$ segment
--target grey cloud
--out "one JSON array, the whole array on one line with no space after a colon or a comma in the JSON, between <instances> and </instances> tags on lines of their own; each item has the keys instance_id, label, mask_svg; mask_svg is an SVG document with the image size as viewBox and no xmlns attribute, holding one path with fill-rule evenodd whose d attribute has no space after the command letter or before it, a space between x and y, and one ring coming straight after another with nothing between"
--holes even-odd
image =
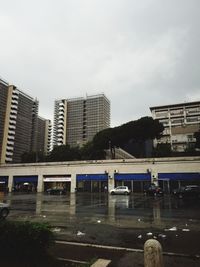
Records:
<instances>
[{"instance_id":1,"label":"grey cloud","mask_svg":"<svg viewBox=\"0 0 200 267\"><path fill-rule=\"evenodd\" d=\"M112 110L111 119L113 126L146 115L150 115L149 106L166 104L191 100L198 100L200 96L199 64L200 54L199 16L200 2L196 0L171 0L167 1L153 0L108 0L59 0L59 4L56 0L14 1L9 0L1 3L0 16L0 76L17 85L31 95L38 98L40 102L40 115L52 118L54 99L64 97L68 98L103 92L110 98Z\"/></svg>"}]
</instances>

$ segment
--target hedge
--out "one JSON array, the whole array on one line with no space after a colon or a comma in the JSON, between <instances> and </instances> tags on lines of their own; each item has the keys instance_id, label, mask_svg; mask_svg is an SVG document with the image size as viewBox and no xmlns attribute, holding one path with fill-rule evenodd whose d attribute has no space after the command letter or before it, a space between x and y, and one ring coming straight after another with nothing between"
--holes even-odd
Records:
<instances>
[{"instance_id":1,"label":"hedge","mask_svg":"<svg viewBox=\"0 0 200 267\"><path fill-rule=\"evenodd\" d=\"M45 223L34 223L26 221L27 222L18 222L4 221L0 221L0 254L4 256L8 255L12 255L13 257L22 258L27 258L31 256L34 257L40 256L46 253L47 248L54 243L54 236L50 229L49 225Z\"/></svg>"}]
</instances>

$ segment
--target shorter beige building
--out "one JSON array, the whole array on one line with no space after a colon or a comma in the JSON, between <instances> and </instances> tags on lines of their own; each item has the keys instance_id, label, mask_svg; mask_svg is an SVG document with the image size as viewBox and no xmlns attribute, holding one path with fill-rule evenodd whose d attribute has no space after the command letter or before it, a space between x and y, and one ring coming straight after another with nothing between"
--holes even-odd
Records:
<instances>
[{"instance_id":1,"label":"shorter beige building","mask_svg":"<svg viewBox=\"0 0 200 267\"><path fill-rule=\"evenodd\" d=\"M173 151L183 152L188 149L194 148L196 140L194 137L194 133L200 130L200 100L195 102L190 102L168 105L162 106L150 107L153 119L156 119L163 124L164 128L163 136L160 139L156 140L156 144L159 143L169 143Z\"/></svg>"}]
</instances>

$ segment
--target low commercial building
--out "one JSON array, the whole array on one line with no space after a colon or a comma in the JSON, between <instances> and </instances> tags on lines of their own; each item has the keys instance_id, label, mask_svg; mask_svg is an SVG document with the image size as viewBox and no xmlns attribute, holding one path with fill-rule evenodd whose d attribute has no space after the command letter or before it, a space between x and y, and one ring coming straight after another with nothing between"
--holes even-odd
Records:
<instances>
[{"instance_id":1,"label":"low commercial building","mask_svg":"<svg viewBox=\"0 0 200 267\"><path fill-rule=\"evenodd\" d=\"M152 183L156 183L163 187L164 191L169 193L173 189L186 184L200 184L200 157L186 157L182 158L160 158L138 159L116 160L67 162L55 162L27 164L4 164L0 165L0 182L3 182L10 192L14 189L17 190L21 188L22 190L27 188L32 191L43 192L50 188L64 188L69 192L73 193L77 191L82 192L102 192L106 186L110 190L116 186L123 185L127 185L132 192L143 192L144 188Z\"/></svg>"}]
</instances>

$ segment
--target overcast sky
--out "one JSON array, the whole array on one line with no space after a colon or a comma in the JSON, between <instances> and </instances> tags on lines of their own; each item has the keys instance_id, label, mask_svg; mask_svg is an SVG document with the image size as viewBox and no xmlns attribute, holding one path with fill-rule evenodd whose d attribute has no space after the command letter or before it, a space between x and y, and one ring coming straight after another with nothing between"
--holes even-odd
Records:
<instances>
[{"instance_id":1,"label":"overcast sky","mask_svg":"<svg viewBox=\"0 0 200 267\"><path fill-rule=\"evenodd\" d=\"M116 126L126 122L150 115L149 107L158 105L173 104L180 102L200 100L200 0L195 0L16 0L0 0L0 77L15 85L20 89L33 97L37 97L39 101L39 115L49 119L53 118L54 99L78 97L100 93L105 93L111 102L111 126Z\"/></svg>"}]
</instances>

